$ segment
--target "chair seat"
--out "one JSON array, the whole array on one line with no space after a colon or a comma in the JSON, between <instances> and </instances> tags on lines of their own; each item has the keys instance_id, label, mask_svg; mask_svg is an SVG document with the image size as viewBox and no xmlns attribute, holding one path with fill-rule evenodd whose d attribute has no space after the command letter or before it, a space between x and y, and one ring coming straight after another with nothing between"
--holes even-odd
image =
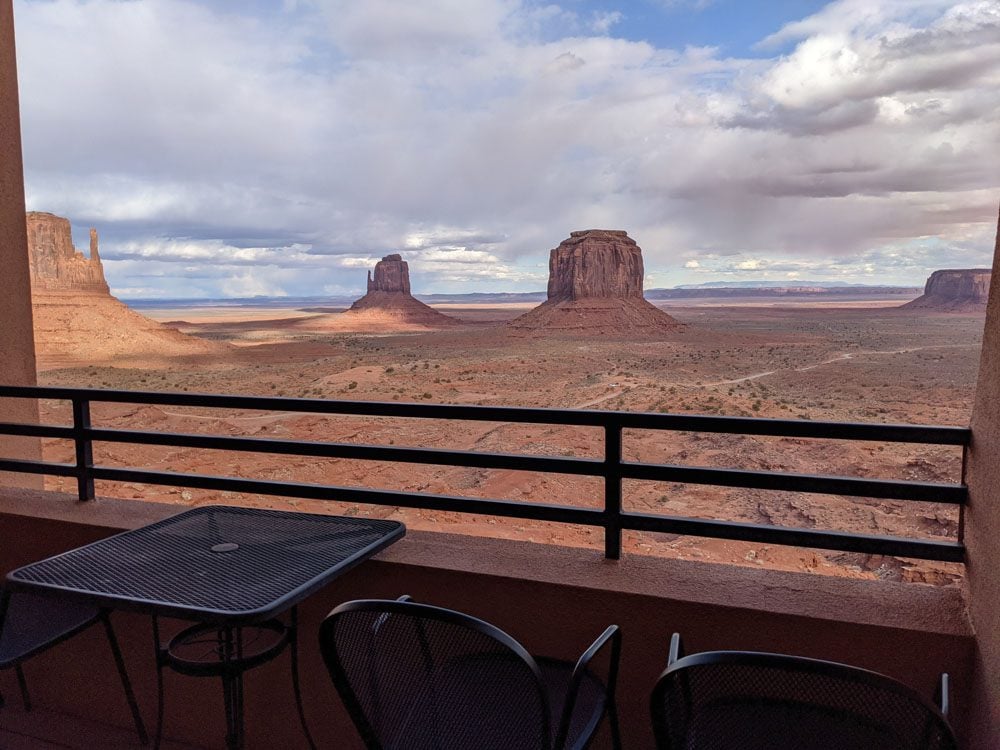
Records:
<instances>
[{"instance_id":1,"label":"chair seat","mask_svg":"<svg viewBox=\"0 0 1000 750\"><path fill-rule=\"evenodd\" d=\"M392 750L415 750L474 747L478 750L510 750L507 744L496 744L504 735L502 726L509 720L497 705L477 705L471 686L483 678L485 665L508 660L506 655L462 657L441 673L448 676L438 686L438 699L445 701L450 708L459 708L454 712L412 711L399 726L397 735L385 745ZM580 686L565 747L572 750L583 749L603 715L606 701L605 685L588 670ZM574 667L574 663L546 658L536 658L549 701L551 731L554 740L560 722ZM434 701L415 700L414 706L425 706ZM447 724L447 731L441 731L442 724Z\"/></svg>"},{"instance_id":2,"label":"chair seat","mask_svg":"<svg viewBox=\"0 0 1000 750\"><path fill-rule=\"evenodd\" d=\"M604 714L607 698L605 684L588 670L585 674L580 686L575 705L565 746L574 750L584 747ZM554 735L559 726L574 667L574 663L541 657L535 657L550 701L551 721Z\"/></svg>"},{"instance_id":3,"label":"chair seat","mask_svg":"<svg viewBox=\"0 0 1000 750\"><path fill-rule=\"evenodd\" d=\"M853 750L903 750L910 746L906 738L898 735L885 725L864 721L856 715L806 703L790 701L748 700L720 700L702 708L694 719L687 735L687 747L722 750L732 747L733 738L739 738L740 750L772 750L779 745L782 750L814 750L821 747L846 748Z\"/></svg>"},{"instance_id":4,"label":"chair seat","mask_svg":"<svg viewBox=\"0 0 1000 750\"><path fill-rule=\"evenodd\" d=\"M14 666L33 654L43 650L51 645L71 636L95 622L99 615L99 608L92 606L79 604L33 594L16 592L11 594L5 620L0 626L0 669Z\"/></svg>"}]
</instances>

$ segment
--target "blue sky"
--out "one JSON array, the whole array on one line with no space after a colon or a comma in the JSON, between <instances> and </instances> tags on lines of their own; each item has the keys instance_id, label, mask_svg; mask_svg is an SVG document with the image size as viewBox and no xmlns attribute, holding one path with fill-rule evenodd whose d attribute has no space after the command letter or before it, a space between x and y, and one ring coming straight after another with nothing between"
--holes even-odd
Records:
<instances>
[{"instance_id":1,"label":"blue sky","mask_svg":"<svg viewBox=\"0 0 1000 750\"><path fill-rule=\"evenodd\" d=\"M127 298L350 294L363 290L366 270L385 253L402 252L419 293L544 290L549 250L578 228L624 228L643 247L648 287L756 278L920 285L937 268L989 265L1000 194L1000 3L995 0L866 0L738 2L734 0L560 0L287 0L280 2L213 0L14 0L28 207L69 217L84 248L88 226L97 226L112 291Z\"/></svg>"}]
</instances>

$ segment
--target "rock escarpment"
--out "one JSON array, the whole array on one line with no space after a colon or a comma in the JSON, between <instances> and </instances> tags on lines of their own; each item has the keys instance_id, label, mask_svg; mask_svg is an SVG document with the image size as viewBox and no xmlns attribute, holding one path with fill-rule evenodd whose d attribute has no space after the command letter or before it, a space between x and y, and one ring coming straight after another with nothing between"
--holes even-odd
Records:
<instances>
[{"instance_id":1,"label":"rock escarpment","mask_svg":"<svg viewBox=\"0 0 1000 750\"><path fill-rule=\"evenodd\" d=\"M90 229L90 257L86 257L73 247L70 220L49 213L30 212L26 215L37 365L42 369L84 363L108 362L114 360L157 359L217 352L224 346L191 337L139 315L111 295L100 258L96 230Z\"/></svg>"},{"instance_id":2,"label":"rock escarpment","mask_svg":"<svg viewBox=\"0 0 1000 750\"><path fill-rule=\"evenodd\" d=\"M950 269L934 271L926 283L923 295L901 307L908 309L933 309L958 312L968 312L985 311L989 295L991 276L990 269Z\"/></svg>"},{"instance_id":3,"label":"rock escarpment","mask_svg":"<svg viewBox=\"0 0 1000 750\"><path fill-rule=\"evenodd\" d=\"M509 323L508 330L515 335L544 335L548 333L587 336L599 335L654 336L677 331L682 325L643 298L643 264L640 247L622 230L588 230L571 232L571 236L550 252L548 291L546 302Z\"/></svg>"},{"instance_id":4,"label":"rock escarpment","mask_svg":"<svg viewBox=\"0 0 1000 750\"><path fill-rule=\"evenodd\" d=\"M367 294L354 302L351 308L343 314L359 320L366 319L373 323L386 321L421 327L443 327L458 324L456 320L437 311L411 296L408 265L399 254L389 254L376 264L374 272L368 272Z\"/></svg>"},{"instance_id":5,"label":"rock escarpment","mask_svg":"<svg viewBox=\"0 0 1000 750\"><path fill-rule=\"evenodd\" d=\"M66 291L86 293L110 294L99 255L96 229L90 229L90 258L86 257L73 246L69 219L43 212L27 212L26 217L31 278L33 292L49 292Z\"/></svg>"}]
</instances>

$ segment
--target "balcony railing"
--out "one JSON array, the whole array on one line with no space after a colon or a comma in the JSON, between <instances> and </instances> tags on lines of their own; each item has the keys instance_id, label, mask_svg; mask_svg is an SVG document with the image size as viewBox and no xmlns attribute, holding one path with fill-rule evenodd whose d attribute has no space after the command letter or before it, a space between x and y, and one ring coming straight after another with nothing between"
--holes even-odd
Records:
<instances>
[{"instance_id":1,"label":"balcony railing","mask_svg":"<svg viewBox=\"0 0 1000 750\"><path fill-rule=\"evenodd\" d=\"M968 491L964 483L965 454L971 437L969 428L604 411L340 401L293 398L119 391L46 387L0 386L0 397L64 400L72 404L73 426L0 423L0 434L70 440L75 444L75 463L18 460L0 457L0 471L75 477L81 502L95 498L95 479L445 511L583 525L603 528L606 558L619 559L623 529L954 562L963 562L962 519ZM90 410L94 402L344 415L595 427L604 430L603 458L560 457L210 435L96 428L91 425ZM604 482L603 508L596 508L197 474L94 465L94 442L133 444L567 474L600 477ZM963 483L937 483L634 462L622 460L623 429L660 430L959 446L963 448ZM932 540L632 512L622 508L622 482L631 479L951 504L959 506L958 541Z\"/></svg>"}]
</instances>

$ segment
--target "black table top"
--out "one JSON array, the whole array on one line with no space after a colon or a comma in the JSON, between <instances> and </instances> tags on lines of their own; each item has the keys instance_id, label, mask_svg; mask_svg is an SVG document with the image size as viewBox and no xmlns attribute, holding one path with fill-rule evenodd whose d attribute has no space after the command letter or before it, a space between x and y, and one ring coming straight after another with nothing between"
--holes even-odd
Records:
<instances>
[{"instance_id":1,"label":"black table top","mask_svg":"<svg viewBox=\"0 0 1000 750\"><path fill-rule=\"evenodd\" d=\"M201 506L141 528L125 532L12 571L6 577L10 589L57 594L110 607L211 622L233 623L261 621L285 611L342 573L401 538L406 533L402 522L227 506Z\"/></svg>"}]
</instances>

